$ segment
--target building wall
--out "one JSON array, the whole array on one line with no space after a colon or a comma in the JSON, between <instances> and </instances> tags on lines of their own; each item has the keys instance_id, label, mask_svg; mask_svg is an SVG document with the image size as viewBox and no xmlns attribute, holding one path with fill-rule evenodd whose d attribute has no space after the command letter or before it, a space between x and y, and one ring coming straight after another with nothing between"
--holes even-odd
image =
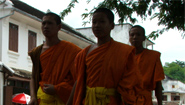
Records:
<instances>
[{"instance_id":1,"label":"building wall","mask_svg":"<svg viewBox=\"0 0 185 105\"><path fill-rule=\"evenodd\" d=\"M180 94L180 96L181 104L185 105L185 94Z\"/></svg>"},{"instance_id":2,"label":"building wall","mask_svg":"<svg viewBox=\"0 0 185 105\"><path fill-rule=\"evenodd\" d=\"M82 33L88 38L94 41L95 42L97 42L97 39L94 35L91 28L89 27L90 28L85 28L75 29L78 31L81 33Z\"/></svg>"},{"instance_id":3,"label":"building wall","mask_svg":"<svg viewBox=\"0 0 185 105\"><path fill-rule=\"evenodd\" d=\"M129 44L129 35L128 37L129 33L128 34L130 27L131 29L131 25L129 24L123 24L125 25L120 26L122 25L115 25L114 29L111 31L111 36L114 40L127 44ZM92 28L91 27L87 28L80 28L76 30L84 34L84 36L85 34L87 38L91 39L96 42L97 42L97 39L94 35L92 31Z\"/></svg>"},{"instance_id":4,"label":"building wall","mask_svg":"<svg viewBox=\"0 0 185 105\"><path fill-rule=\"evenodd\" d=\"M44 38L42 35L40 30L25 23L17 21L17 20L11 18L7 18L5 22L4 20L3 27L4 25L3 30L4 30L2 36L3 34L3 49L2 54L3 54L2 58L2 62L8 66L14 68L24 70L31 71L31 61L28 55L28 31L30 30L36 33L37 33L37 45L39 45L43 42ZM9 23L14 23L12 24L18 25L18 52L16 52L9 50Z\"/></svg>"},{"instance_id":5,"label":"building wall","mask_svg":"<svg viewBox=\"0 0 185 105\"><path fill-rule=\"evenodd\" d=\"M181 91L185 93L185 84L177 80L163 80L162 82L164 90L165 91Z\"/></svg>"},{"instance_id":6,"label":"building wall","mask_svg":"<svg viewBox=\"0 0 185 105\"><path fill-rule=\"evenodd\" d=\"M0 4L0 61L2 61L2 53L4 49L3 48L3 36L4 32L3 27L3 21L4 21L6 20L2 17L4 17L10 14L11 13L10 9L6 9L6 7L4 7L4 4ZM4 96L3 98L3 92L4 78L4 73L2 72L0 72L0 105L3 105L3 100ZM0 66L0 71L2 69Z\"/></svg>"},{"instance_id":7,"label":"building wall","mask_svg":"<svg viewBox=\"0 0 185 105\"><path fill-rule=\"evenodd\" d=\"M2 48L3 38L4 30L3 29L4 25L4 21L6 21L6 18L12 15L13 15L13 11L12 2L8 0L0 0L1 1L0 6L0 61L2 61L2 52L1 51L5 49ZM5 3L2 3L3 2Z\"/></svg>"},{"instance_id":8,"label":"building wall","mask_svg":"<svg viewBox=\"0 0 185 105\"><path fill-rule=\"evenodd\" d=\"M182 103L185 104L185 84L177 80L172 80L165 78L162 82L164 90L163 91L164 95L167 95L167 102L172 102L173 101L173 102L180 102L181 104L182 105ZM174 101L172 100L172 96L171 98L172 94L175 94L176 96L180 96L180 101L177 100L177 101L174 100Z\"/></svg>"},{"instance_id":9,"label":"building wall","mask_svg":"<svg viewBox=\"0 0 185 105\"><path fill-rule=\"evenodd\" d=\"M126 44L130 44L129 41L129 31L132 26L129 24L126 24L122 25L115 25L114 29L111 31L111 35L115 40Z\"/></svg>"},{"instance_id":10,"label":"building wall","mask_svg":"<svg viewBox=\"0 0 185 105\"><path fill-rule=\"evenodd\" d=\"M3 74L4 73L0 72L0 105L3 105L3 86L4 84L3 85L4 81L3 77L4 79Z\"/></svg>"},{"instance_id":11,"label":"building wall","mask_svg":"<svg viewBox=\"0 0 185 105\"><path fill-rule=\"evenodd\" d=\"M114 29L111 31L111 37L115 40L117 41L125 44L129 44L130 46L129 37L129 31L132 26L131 24L125 24L121 25L115 25ZM75 29L85 35L86 37L96 42L97 42L97 38L95 37L92 31L92 28L90 27L86 28L83 28ZM143 45L144 47L149 49L153 49L153 43L146 39L143 43Z\"/></svg>"},{"instance_id":12,"label":"building wall","mask_svg":"<svg viewBox=\"0 0 185 105\"><path fill-rule=\"evenodd\" d=\"M167 96L167 101L171 101L171 93L166 93L162 94Z\"/></svg>"},{"instance_id":13,"label":"building wall","mask_svg":"<svg viewBox=\"0 0 185 105\"><path fill-rule=\"evenodd\" d=\"M2 39L2 35L0 35L0 61L2 61L2 47L3 43ZM2 22L4 21L0 20L0 34L3 34L3 30L2 31L3 26L2 28ZM1 11L0 10L0 12L1 12ZM2 33L1 33L1 32L2 32Z\"/></svg>"}]
</instances>

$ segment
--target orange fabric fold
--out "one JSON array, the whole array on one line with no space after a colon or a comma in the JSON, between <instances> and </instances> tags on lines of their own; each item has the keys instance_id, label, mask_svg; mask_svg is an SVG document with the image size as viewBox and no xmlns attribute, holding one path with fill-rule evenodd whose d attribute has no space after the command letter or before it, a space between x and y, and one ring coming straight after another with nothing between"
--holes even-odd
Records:
<instances>
[{"instance_id":1,"label":"orange fabric fold","mask_svg":"<svg viewBox=\"0 0 185 105\"><path fill-rule=\"evenodd\" d=\"M43 89L43 84L53 84L57 94L61 99L64 103L66 103L70 94L73 85L75 80L74 65L74 60L77 54L81 49L78 47L74 45L69 42L63 41L61 41L61 42L51 47L44 52L40 55L40 59L42 70L41 74L40 72L41 80L39 83L39 84Z\"/></svg>"},{"instance_id":2,"label":"orange fabric fold","mask_svg":"<svg viewBox=\"0 0 185 105\"><path fill-rule=\"evenodd\" d=\"M163 80L164 78L164 73L160 59L160 53L156 51L145 49L140 53L141 54L136 55L136 60L140 71L142 76L143 83L143 87L145 92L141 93L143 92L141 92L137 94L145 96L146 102L145 100L145 105L152 105L152 99L151 94L152 90L155 90L156 86L156 82L159 81ZM146 94L143 94L144 93Z\"/></svg>"},{"instance_id":3,"label":"orange fabric fold","mask_svg":"<svg viewBox=\"0 0 185 105\"><path fill-rule=\"evenodd\" d=\"M135 50L134 47L117 42L112 39L111 41L104 44L100 46L92 51L87 55L88 49L89 51L90 46L82 50L77 56L75 61L78 78L77 79L77 83L75 92L73 100L73 105L82 105L85 101L85 94L86 86L90 87L104 87L108 89L110 88L114 88L118 93L120 93L115 96L109 96L110 100L110 103L106 105L122 105L122 99L128 103L132 104L135 103L136 99L133 87L139 83L140 83L139 78L136 73L137 69L136 63L134 59L135 54ZM129 94L132 93L134 94Z\"/></svg>"}]
</instances>

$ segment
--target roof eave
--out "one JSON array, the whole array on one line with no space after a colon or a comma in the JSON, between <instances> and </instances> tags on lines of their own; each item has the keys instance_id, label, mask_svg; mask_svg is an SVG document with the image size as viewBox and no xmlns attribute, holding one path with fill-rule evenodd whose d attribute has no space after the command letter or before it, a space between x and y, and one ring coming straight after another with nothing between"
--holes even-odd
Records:
<instances>
[{"instance_id":1,"label":"roof eave","mask_svg":"<svg viewBox=\"0 0 185 105\"><path fill-rule=\"evenodd\" d=\"M87 38L80 33L78 32L68 25L62 22L62 24L66 25L67 26L69 27L67 28L71 28L69 29L73 31L77 33L75 34L62 28L61 27L61 31L63 31L67 33L70 33L75 37L87 42L92 44L95 43L95 42ZM36 21L41 22L43 21L39 18L28 13L21 10L17 8L14 9L14 10L24 15L36 20Z\"/></svg>"},{"instance_id":2,"label":"roof eave","mask_svg":"<svg viewBox=\"0 0 185 105\"><path fill-rule=\"evenodd\" d=\"M12 70L12 69L1 62L0 63L0 71L5 72L10 76L13 76L14 74L14 70Z\"/></svg>"}]
</instances>

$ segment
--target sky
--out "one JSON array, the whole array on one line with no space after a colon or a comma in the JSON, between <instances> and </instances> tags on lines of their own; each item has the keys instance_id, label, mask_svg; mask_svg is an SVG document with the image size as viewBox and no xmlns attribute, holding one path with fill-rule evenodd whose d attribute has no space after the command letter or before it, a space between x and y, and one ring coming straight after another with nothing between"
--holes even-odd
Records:
<instances>
[{"instance_id":1,"label":"sky","mask_svg":"<svg viewBox=\"0 0 185 105\"><path fill-rule=\"evenodd\" d=\"M171 29L167 32L165 32L161 35L155 40L150 40L153 41L155 43L153 47L153 49L160 52L161 54L161 61L164 67L166 61L170 63L177 60L181 61L185 61L185 39L181 36L182 32L180 32L176 29ZM87 11L84 10L87 8L90 10L100 2L104 0L90 0L92 1L88 4L85 2L88 0L77 0L80 2L74 6L76 7L74 8L73 8L71 13L70 13L65 17L63 22L74 28L81 28L85 26L83 26L82 25L82 21L81 14ZM49 9L51 9L49 10L58 14L67 7L69 3L72 0L20 0L35 8L44 12L45 12ZM162 29L163 27L157 25L158 20L156 19L153 20L147 19L144 21L138 18L138 22L133 25L140 25L144 27L146 32L146 35L150 34L153 31L158 29ZM91 27L91 24L89 24L85 27ZM115 22L116 23L117 23L116 19ZM129 23L129 22L130 21L126 22Z\"/></svg>"}]
</instances>

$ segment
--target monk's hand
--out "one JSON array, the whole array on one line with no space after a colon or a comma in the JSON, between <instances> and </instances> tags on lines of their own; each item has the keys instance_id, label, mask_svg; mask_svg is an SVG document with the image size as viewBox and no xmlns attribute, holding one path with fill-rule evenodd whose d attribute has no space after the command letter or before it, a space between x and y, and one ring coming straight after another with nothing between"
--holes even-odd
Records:
<instances>
[{"instance_id":1,"label":"monk's hand","mask_svg":"<svg viewBox=\"0 0 185 105\"><path fill-rule=\"evenodd\" d=\"M54 85L50 84L44 84L43 87L43 92L45 92L47 94L51 95L55 95L56 94L55 90Z\"/></svg>"},{"instance_id":2,"label":"monk's hand","mask_svg":"<svg viewBox=\"0 0 185 105\"><path fill-rule=\"evenodd\" d=\"M30 101L29 101L28 105L37 105L37 99L35 97L31 97Z\"/></svg>"}]
</instances>

